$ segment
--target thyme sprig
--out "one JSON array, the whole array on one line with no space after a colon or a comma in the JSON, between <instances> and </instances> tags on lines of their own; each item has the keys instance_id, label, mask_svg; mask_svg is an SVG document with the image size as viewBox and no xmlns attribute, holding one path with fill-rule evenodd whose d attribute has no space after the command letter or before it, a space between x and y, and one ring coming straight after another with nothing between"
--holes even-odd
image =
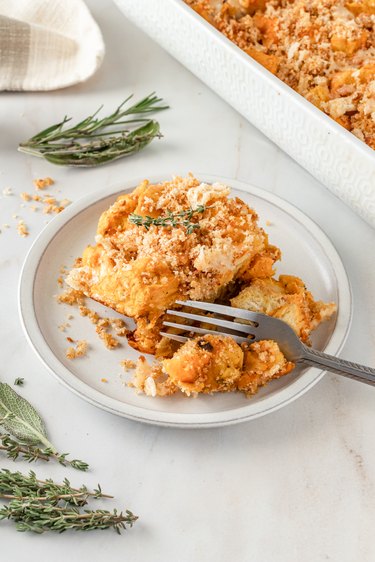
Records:
<instances>
[{"instance_id":1,"label":"thyme sprig","mask_svg":"<svg viewBox=\"0 0 375 562\"><path fill-rule=\"evenodd\" d=\"M66 506L61 507L48 503L43 504L34 501L26 502L16 500L12 500L9 504L0 509L0 519L9 519L16 522L16 529L21 532L30 531L40 534L49 531L53 531L61 533L69 530L84 531L101 530L112 528L121 535L121 529L126 529L126 526L132 527L137 517L127 510L124 512L119 512L115 509L111 512L107 510L84 510L82 513L78 508Z\"/></svg>"},{"instance_id":2,"label":"thyme sprig","mask_svg":"<svg viewBox=\"0 0 375 562\"><path fill-rule=\"evenodd\" d=\"M119 512L115 509L111 511L101 509L91 510L81 508L87 504L89 499L109 498L113 497L102 493L100 486L95 490L91 491L84 486L80 488L72 488L69 481L65 479L61 485L50 480L39 480L32 470L28 475L3 469L0 473L0 498L10 501L0 509L0 520L7 519L15 521L17 531L31 531L37 533L42 533L46 531L55 531L60 533L71 529L83 531L113 528L119 533L128 526L132 526L138 518L131 511Z\"/></svg>"},{"instance_id":3,"label":"thyme sprig","mask_svg":"<svg viewBox=\"0 0 375 562\"><path fill-rule=\"evenodd\" d=\"M26 476L20 472L12 472L6 469L1 469L0 474L0 498L11 500L15 499L26 501L43 501L56 502L63 500L68 503L77 506L81 506L86 505L89 497L96 498L114 498L111 495L103 494L99 484L96 490L90 491L85 485L78 488L73 488L68 479L64 479L63 483L56 483L51 479L43 480L37 479L35 472L31 471Z\"/></svg>"},{"instance_id":4,"label":"thyme sprig","mask_svg":"<svg viewBox=\"0 0 375 562\"><path fill-rule=\"evenodd\" d=\"M59 453L53 450L49 447L45 448L40 448L36 446L18 442L9 435L7 434L0 434L0 449L6 452L7 457L15 461L20 457L30 463L38 460L47 461L54 460L64 466L70 466L78 470L87 471L90 466L85 462L78 459L68 459L68 453Z\"/></svg>"},{"instance_id":5,"label":"thyme sprig","mask_svg":"<svg viewBox=\"0 0 375 562\"><path fill-rule=\"evenodd\" d=\"M41 131L26 141L19 144L18 150L35 156L41 157L54 164L74 166L96 166L137 152L146 146L156 137L161 138L159 123L147 117L151 113L161 111L169 107L165 105L159 105L162 99L153 93L127 108L123 108L133 96L132 94L122 102L112 114L102 118L97 117L102 107L75 125L67 128L65 126L72 118L65 116L62 121Z\"/></svg>"},{"instance_id":6,"label":"thyme sprig","mask_svg":"<svg viewBox=\"0 0 375 562\"><path fill-rule=\"evenodd\" d=\"M197 214L203 214L208 207L204 205L199 205L195 208L190 208L186 210L174 213L169 210L166 211L166 214L158 217L144 216L131 213L129 216L129 221L138 226L144 226L148 231L151 225L176 228L181 226L187 229L186 230L187 234L191 234L195 230L200 229L200 224L191 222L192 217Z\"/></svg>"}]
</instances>

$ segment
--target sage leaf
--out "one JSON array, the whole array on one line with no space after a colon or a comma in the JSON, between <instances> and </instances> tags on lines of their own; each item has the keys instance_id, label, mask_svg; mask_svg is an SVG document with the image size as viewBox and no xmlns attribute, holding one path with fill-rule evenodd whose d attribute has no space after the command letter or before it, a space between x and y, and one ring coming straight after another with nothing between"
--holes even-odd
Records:
<instances>
[{"instance_id":1,"label":"sage leaf","mask_svg":"<svg viewBox=\"0 0 375 562\"><path fill-rule=\"evenodd\" d=\"M47 438L46 428L42 419L33 406L16 392L6 383L0 383L0 423L8 432L21 441L33 445L41 443L48 447L52 447Z\"/></svg>"}]
</instances>

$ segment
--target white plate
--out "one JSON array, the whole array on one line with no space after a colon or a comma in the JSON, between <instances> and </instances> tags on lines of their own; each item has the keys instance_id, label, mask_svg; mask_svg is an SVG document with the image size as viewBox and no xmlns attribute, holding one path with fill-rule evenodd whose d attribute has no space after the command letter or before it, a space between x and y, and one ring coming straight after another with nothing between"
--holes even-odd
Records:
<instances>
[{"instance_id":1,"label":"white plate","mask_svg":"<svg viewBox=\"0 0 375 562\"><path fill-rule=\"evenodd\" d=\"M121 379L119 362L125 358L136 360L139 354L122 339L122 347L109 352L96 336L94 326L70 306L58 304L53 296L58 293L57 279L62 265L70 266L88 243L92 243L100 214L112 204L120 193L132 190L140 181L133 180L111 189L107 188L79 200L51 221L31 247L21 274L19 297L20 314L27 337L39 357L57 379L78 395L95 405L111 412L131 419L155 424L184 427L203 427L227 425L253 419L276 410L302 395L322 377L323 371L314 368L296 369L291 374L271 383L250 399L239 393L219 394L191 399L177 395L166 398L152 398L136 394L134 389L126 387ZM197 174L203 182L221 181L233 187L232 196L239 196L259 213L261 225L269 232L270 242L282 248L283 258L276 272L301 276L316 299L337 302L338 315L318 328L313 337L313 346L334 355L338 354L346 339L351 320L351 296L349 282L341 260L332 244L320 228L295 207L270 193L237 181ZM67 337L89 340L90 348L87 357L71 361L66 358ZM90 303L90 307L102 312L103 316L117 316L114 312L96 303ZM68 332L61 332L57 327L65 322L69 313L75 314ZM150 179L155 182L166 180L167 176ZM108 379L107 383L101 382L102 377Z\"/></svg>"}]
</instances>

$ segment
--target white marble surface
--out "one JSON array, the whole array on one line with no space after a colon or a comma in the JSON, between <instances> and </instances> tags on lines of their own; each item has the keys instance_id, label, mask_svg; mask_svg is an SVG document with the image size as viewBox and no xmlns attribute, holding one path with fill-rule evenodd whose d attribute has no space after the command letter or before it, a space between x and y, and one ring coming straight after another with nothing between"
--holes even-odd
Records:
<instances>
[{"instance_id":1,"label":"white marble surface","mask_svg":"<svg viewBox=\"0 0 375 562\"><path fill-rule=\"evenodd\" d=\"M26 377L21 393L39 408L47 422L51 439L61 448L89 461L93 469L86 475L50 465L37 465L38 474L60 478L68 476L74 484L100 484L117 497L117 505L129 507L141 517L134 528L121 537L110 531L84 534L42 535L17 534L10 524L1 523L1 554L10 560L71 560L155 562L221 561L298 562L338 561L343 562L369 562L375 559L375 503L374 388L328 374L306 395L283 410L251 423L222 429L184 431L147 426L121 419L99 410L77 398L55 381L34 355L22 334L17 309L17 284L24 255L45 223L46 216L20 207L19 192L32 190L32 179L49 175L57 180L53 190L72 200L96 189L135 176L164 173L204 172L245 180L280 195L303 210L325 230L341 254L352 284L354 301L353 325L342 357L374 366L374 231L168 55L124 19L112 3L90 0L89 5L102 29L108 53L100 72L86 84L53 93L2 93L0 151L0 191L9 185L15 195L0 198L1 380L12 383L16 376ZM171 109L159 116L165 138L135 157L97 169L74 170L59 168L15 152L18 142L60 118L65 112L82 116L102 102L110 109L131 91L139 96L155 90L169 102ZM30 236L24 239L16 235L14 212L30 226ZM2 457L0 467L27 469L23 462L15 465ZM11 228L3 230L2 223L9 223Z\"/></svg>"}]
</instances>

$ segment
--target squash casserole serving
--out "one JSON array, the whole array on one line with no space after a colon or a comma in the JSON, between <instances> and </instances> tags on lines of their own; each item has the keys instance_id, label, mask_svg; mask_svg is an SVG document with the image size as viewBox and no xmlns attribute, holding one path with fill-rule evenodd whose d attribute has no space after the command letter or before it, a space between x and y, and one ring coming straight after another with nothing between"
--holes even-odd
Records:
<instances>
[{"instance_id":1,"label":"squash casserole serving","mask_svg":"<svg viewBox=\"0 0 375 562\"><path fill-rule=\"evenodd\" d=\"M231 304L236 307L261 312L280 318L292 326L302 341L308 342L310 332L335 312L335 304L315 301L299 278L285 275L275 278L274 264L281 258L280 250L269 243L268 236L259 225L256 212L240 199L230 197L230 187L220 183L206 184L191 175L152 185L146 179L132 192L121 195L113 205L100 216L95 245L87 247L65 280L70 287L134 320L136 329L126 334L129 344L140 352L154 355L156 359L152 365L141 355L131 385L151 396L166 396L181 390L185 395L239 390L248 395L254 394L260 386L291 371L294 365L286 359L275 342L267 340L239 345L232 338L213 334L196 337L182 345L160 335L167 310L181 308L175 301L195 300Z\"/></svg>"}]
</instances>

